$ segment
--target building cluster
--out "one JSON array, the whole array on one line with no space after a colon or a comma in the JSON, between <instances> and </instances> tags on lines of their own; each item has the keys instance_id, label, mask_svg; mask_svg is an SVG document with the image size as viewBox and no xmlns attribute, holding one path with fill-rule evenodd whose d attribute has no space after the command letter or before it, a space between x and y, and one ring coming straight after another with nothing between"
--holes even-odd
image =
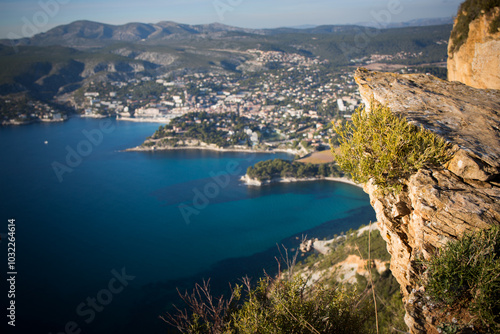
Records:
<instances>
[{"instance_id":1,"label":"building cluster","mask_svg":"<svg viewBox=\"0 0 500 334\"><path fill-rule=\"evenodd\" d=\"M397 60L404 60L418 58L423 56L423 52L406 52L402 51L394 54L374 54L360 58L352 59L350 61L357 64L362 65L367 65L375 63L385 63Z\"/></svg>"},{"instance_id":2,"label":"building cluster","mask_svg":"<svg viewBox=\"0 0 500 334\"><path fill-rule=\"evenodd\" d=\"M252 73L230 75L210 72L190 74L175 77L165 76L154 78L149 77L121 82L91 85L84 94L83 103L79 106L88 115L108 114L130 120L149 120L167 123L172 119L190 113L199 113L218 114L233 113L269 128L273 128L283 138L294 137L298 134L307 139L324 139L315 124L328 124L334 116L348 117L362 101L352 73L347 70L330 71L325 62L315 58L307 58L302 55L271 51L267 52L249 50L256 54L256 60L266 64L274 62L280 65L272 70ZM304 132L304 128L310 129Z\"/></svg>"},{"instance_id":3,"label":"building cluster","mask_svg":"<svg viewBox=\"0 0 500 334\"><path fill-rule=\"evenodd\" d=\"M20 124L40 121L45 122L57 122L67 120L67 114L44 102L37 100L30 100L16 101L9 99L2 99L0 104L1 104L3 117L2 124Z\"/></svg>"},{"instance_id":4,"label":"building cluster","mask_svg":"<svg viewBox=\"0 0 500 334\"><path fill-rule=\"evenodd\" d=\"M306 57L302 55L291 53L287 53L279 51L264 51L252 49L246 51L256 55L256 62L267 63L274 62L292 64L304 67L307 67L317 65L325 65L330 62L327 60L322 60L318 57L314 58Z\"/></svg>"}]
</instances>

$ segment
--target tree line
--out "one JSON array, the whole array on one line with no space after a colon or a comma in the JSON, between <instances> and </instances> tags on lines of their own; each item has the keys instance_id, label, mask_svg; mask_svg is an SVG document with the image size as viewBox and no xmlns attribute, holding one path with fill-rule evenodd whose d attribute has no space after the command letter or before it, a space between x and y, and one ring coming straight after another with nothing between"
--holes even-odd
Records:
<instances>
[{"instance_id":1,"label":"tree line","mask_svg":"<svg viewBox=\"0 0 500 334\"><path fill-rule=\"evenodd\" d=\"M247 174L250 178L259 180L260 181L269 180L275 178L301 178L324 177L338 177L343 176L343 173L338 166L332 163L328 164L321 164L317 165L309 163L302 163L295 161L288 161L280 159L275 159L273 160L268 160L259 162L253 166L250 166L247 170Z\"/></svg>"}]
</instances>

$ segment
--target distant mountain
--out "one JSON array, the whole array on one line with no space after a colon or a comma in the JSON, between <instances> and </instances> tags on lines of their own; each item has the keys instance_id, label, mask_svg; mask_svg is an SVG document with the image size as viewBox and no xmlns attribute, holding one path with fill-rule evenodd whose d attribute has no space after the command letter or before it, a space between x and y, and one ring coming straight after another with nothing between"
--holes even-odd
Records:
<instances>
[{"instance_id":1,"label":"distant mountain","mask_svg":"<svg viewBox=\"0 0 500 334\"><path fill-rule=\"evenodd\" d=\"M101 47L108 45L113 42L157 42L161 41L194 39L234 37L239 34L243 36L248 34L269 36L283 34L336 34L353 32L361 26L376 26L375 22L362 23L358 25L302 25L294 27L286 27L270 29L257 29L241 28L217 23L197 25L182 24L170 21L163 21L155 24L137 23L129 23L121 25L114 25L90 21L82 20L59 26L44 33L38 34L32 37L15 40L0 39L0 44L11 46L46 46L57 45L82 49ZM400 23L391 24L383 28L393 28L453 24L453 18L440 18L436 19L421 19Z\"/></svg>"},{"instance_id":2,"label":"distant mountain","mask_svg":"<svg viewBox=\"0 0 500 334\"><path fill-rule=\"evenodd\" d=\"M455 19L452 17L445 17L443 18L432 18L416 19L404 22L395 23L391 23L383 26L385 28L391 28L414 27L418 27L438 25L453 24ZM372 21L373 22L366 22L358 23L358 25L379 28L382 26L376 22Z\"/></svg>"},{"instance_id":3,"label":"distant mountain","mask_svg":"<svg viewBox=\"0 0 500 334\"><path fill-rule=\"evenodd\" d=\"M447 47L443 41L449 38L452 25L384 29L372 37L366 45L359 46L356 37L365 30L361 26L338 25L327 25L297 28L253 29L238 28L217 23L200 25L189 25L166 21L154 24L136 23L113 25L87 21L77 21L70 24L59 26L30 38L0 41L0 95L27 92L45 99L66 94L89 82L104 81L121 81L144 76L154 77L168 73L191 73L196 71L220 73L235 72L243 73L266 70L268 65L254 61L256 55L246 50L280 51L328 60L330 66L348 66L353 64L353 60L369 57L373 54L396 54L401 52L422 55L414 59L407 59L404 64L414 64L440 62L446 59ZM273 68L277 64L270 62L269 67Z\"/></svg>"},{"instance_id":4,"label":"distant mountain","mask_svg":"<svg viewBox=\"0 0 500 334\"><path fill-rule=\"evenodd\" d=\"M318 25L304 24L305 25L292 26L288 28L297 29L309 29L317 27Z\"/></svg>"},{"instance_id":5,"label":"distant mountain","mask_svg":"<svg viewBox=\"0 0 500 334\"><path fill-rule=\"evenodd\" d=\"M450 16L451 17L437 18L417 19L405 22L400 23L396 23L388 25L388 28L412 27L432 26L435 25L453 24L454 22L454 18Z\"/></svg>"},{"instance_id":6,"label":"distant mountain","mask_svg":"<svg viewBox=\"0 0 500 334\"><path fill-rule=\"evenodd\" d=\"M264 29L265 34L269 35L288 34L331 34L348 33L360 30L359 29L359 26L353 25L323 25L319 26L313 26L310 28L292 28L288 27L269 29Z\"/></svg>"},{"instance_id":7,"label":"distant mountain","mask_svg":"<svg viewBox=\"0 0 500 334\"><path fill-rule=\"evenodd\" d=\"M393 23L381 26L381 25L375 22L364 22L353 24L356 26L367 26L379 28L390 28L413 27L419 27L437 25L454 24L454 17L444 17L442 18L430 18L416 19L404 22ZM281 28L275 28L278 29L282 29L305 30L313 30L318 27L318 25L304 24L305 25L300 25ZM326 25L327 27L331 25Z\"/></svg>"},{"instance_id":8,"label":"distant mountain","mask_svg":"<svg viewBox=\"0 0 500 334\"><path fill-rule=\"evenodd\" d=\"M241 28L229 26L218 23L199 25L195 25L181 24L169 21L163 21L155 24L135 23L129 23L122 25L114 25L82 20L65 25L58 26L44 33L38 34L30 38L25 38L13 41L16 46L43 46L58 45L82 49L86 48L103 46L112 42L126 42L155 41L169 39L184 39L192 37L220 37L226 34L235 33L265 34L263 30ZM1 43L5 45L12 45L12 41L8 40L2 40Z\"/></svg>"}]
</instances>

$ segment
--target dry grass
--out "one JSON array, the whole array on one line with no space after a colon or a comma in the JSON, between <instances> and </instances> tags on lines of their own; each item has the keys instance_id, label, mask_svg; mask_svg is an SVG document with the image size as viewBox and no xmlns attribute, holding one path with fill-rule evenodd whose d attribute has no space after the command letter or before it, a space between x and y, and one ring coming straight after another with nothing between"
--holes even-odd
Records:
<instances>
[{"instance_id":1,"label":"dry grass","mask_svg":"<svg viewBox=\"0 0 500 334\"><path fill-rule=\"evenodd\" d=\"M334 161L334 158L330 150L324 150L326 151L314 152L306 157L296 161L299 161L297 162L306 163L319 164L330 163Z\"/></svg>"}]
</instances>

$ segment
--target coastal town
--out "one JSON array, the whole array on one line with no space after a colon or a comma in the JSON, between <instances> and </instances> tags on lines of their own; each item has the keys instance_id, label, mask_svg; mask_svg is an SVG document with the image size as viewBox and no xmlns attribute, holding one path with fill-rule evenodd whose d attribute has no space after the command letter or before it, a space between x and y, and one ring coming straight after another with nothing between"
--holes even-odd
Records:
<instances>
[{"instance_id":1,"label":"coastal town","mask_svg":"<svg viewBox=\"0 0 500 334\"><path fill-rule=\"evenodd\" d=\"M3 119L1 122L2 125L18 125L27 124L35 122L61 122L68 119L67 109L59 109L58 106L37 100L30 100L25 98L17 99L5 98L7 99L0 98L0 108L3 112Z\"/></svg>"},{"instance_id":2,"label":"coastal town","mask_svg":"<svg viewBox=\"0 0 500 334\"><path fill-rule=\"evenodd\" d=\"M353 74L355 67L332 67L327 60L279 51L246 50L248 60L231 71L189 70L182 73L171 72L154 76L139 75L122 81L106 80L92 81L70 94L66 94L64 101L72 107L60 110L46 103L26 100L19 101L1 100L2 109L11 111L3 114L2 124L22 124L39 121L52 122L65 120L73 114L82 117L96 118L115 117L119 121L155 122L163 125L137 149L150 150L192 146L219 149L284 150L290 152L305 154L312 151L326 149L334 135L331 122L341 122L349 118L352 113L362 102ZM354 60L368 66L382 60L387 60L384 55L374 55L370 58ZM401 57L413 57L402 53ZM413 70L407 67L401 72Z\"/></svg>"},{"instance_id":3,"label":"coastal town","mask_svg":"<svg viewBox=\"0 0 500 334\"><path fill-rule=\"evenodd\" d=\"M116 114L122 117L147 118L151 120L170 119L189 112L199 112L203 111L211 113L238 112L241 116L266 115L281 111L295 117L307 114L311 115L332 113L331 106L339 107L340 112L352 111L359 102L360 98L351 73L346 70L332 71L323 65L328 63L298 55L272 51L263 53L250 63L261 66L266 65L274 70L228 74L212 72L187 74L175 77L171 74L163 75L156 78L148 77L134 78L124 82L105 82L90 84L84 91L78 91L75 95L75 107L90 115ZM343 101L338 105L337 100Z\"/></svg>"},{"instance_id":4,"label":"coastal town","mask_svg":"<svg viewBox=\"0 0 500 334\"><path fill-rule=\"evenodd\" d=\"M218 140L207 142L222 147L229 145L266 148L264 142L288 141L292 147L295 141L306 141L303 145L319 147L327 143L331 137L332 131L330 123L333 119L346 118L362 103L359 92L349 69L332 70L328 68L328 62L295 54L273 51L265 52L254 50L256 56L248 66L264 66L273 70L230 74L210 73L193 73L177 76L144 77L123 82L95 83L75 93L75 106L87 117L116 116L118 120L129 121L166 123L155 135L146 146L158 148L157 140L164 137L188 139L189 134L193 135L197 126L217 136ZM178 144L168 140L172 147ZM199 135L194 138L202 139Z\"/></svg>"}]
</instances>

